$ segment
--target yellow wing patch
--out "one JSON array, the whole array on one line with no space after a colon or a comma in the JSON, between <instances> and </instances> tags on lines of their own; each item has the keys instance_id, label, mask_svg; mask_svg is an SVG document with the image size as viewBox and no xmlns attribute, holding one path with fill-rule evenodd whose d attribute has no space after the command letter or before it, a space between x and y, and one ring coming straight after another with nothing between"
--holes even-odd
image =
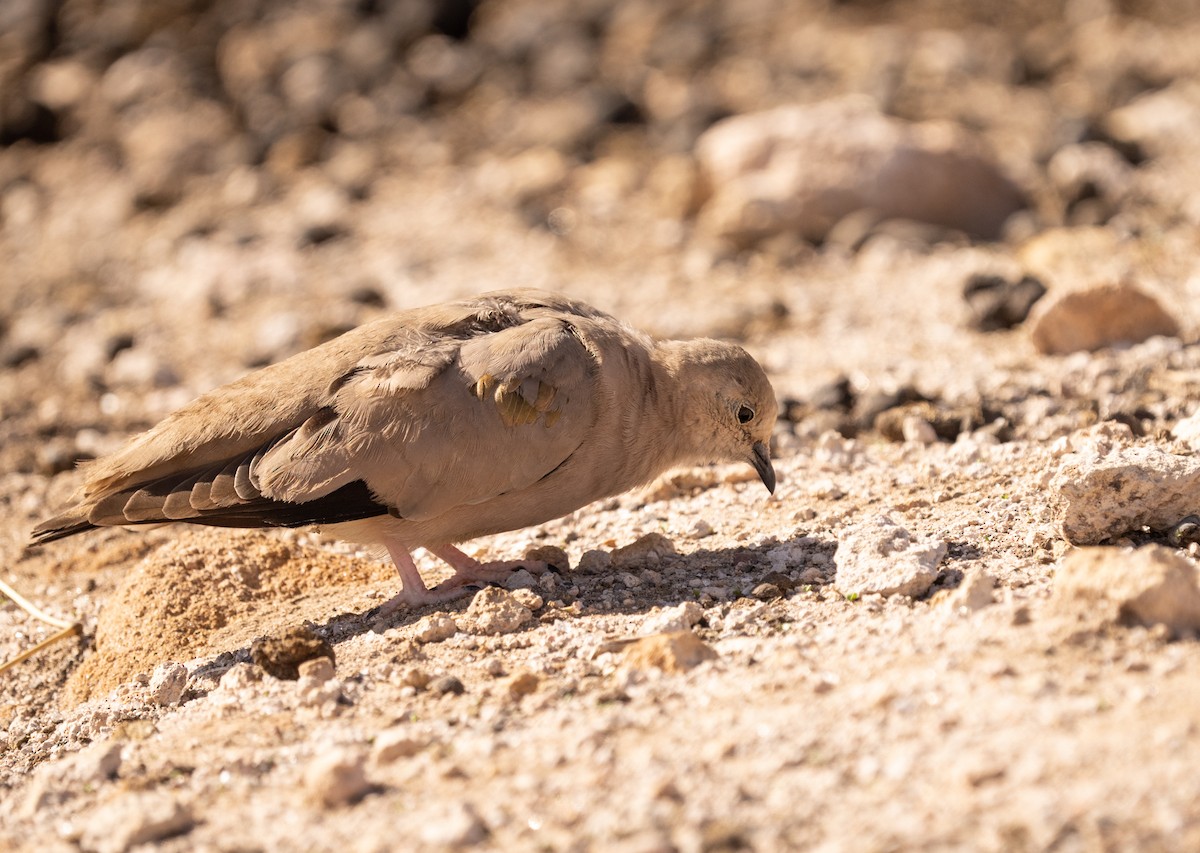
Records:
<instances>
[{"instance_id":1,"label":"yellow wing patch","mask_svg":"<svg viewBox=\"0 0 1200 853\"><path fill-rule=\"evenodd\" d=\"M472 387L473 394L482 401L491 396L504 423L510 427L533 424L542 419L546 428L552 427L561 416L561 409L553 407L558 388L537 380L536 393L524 394L522 386L528 384L513 377L499 382L490 374L483 374Z\"/></svg>"}]
</instances>

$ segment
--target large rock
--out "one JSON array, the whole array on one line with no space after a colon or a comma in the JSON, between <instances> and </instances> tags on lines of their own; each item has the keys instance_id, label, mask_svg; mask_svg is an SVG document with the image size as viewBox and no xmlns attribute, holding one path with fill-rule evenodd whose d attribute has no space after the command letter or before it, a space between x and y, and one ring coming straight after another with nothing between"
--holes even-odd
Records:
<instances>
[{"instance_id":1,"label":"large rock","mask_svg":"<svg viewBox=\"0 0 1200 853\"><path fill-rule=\"evenodd\" d=\"M1061 531L1066 539L1076 545L1091 545L1114 539L1145 526L1158 530L1167 529L1188 515L1200 511L1200 459L1171 454L1152 446L1115 449L1106 455L1074 454L1065 458L1063 466L1051 483L1063 504Z\"/></svg>"},{"instance_id":2,"label":"large rock","mask_svg":"<svg viewBox=\"0 0 1200 853\"><path fill-rule=\"evenodd\" d=\"M1021 194L985 154L977 140L960 129L944 124L910 124L882 115L868 100L843 99L811 105L791 106L730 118L709 129L697 142L696 157L714 193L700 213L700 225L711 234L743 245L781 232L794 232L812 240L821 240L836 222L855 210L872 209L882 218L906 218L961 230L987 239L998 236L1007 217L1022 206Z\"/></svg>"},{"instance_id":3,"label":"large rock","mask_svg":"<svg viewBox=\"0 0 1200 853\"><path fill-rule=\"evenodd\" d=\"M881 594L885 596L900 595L919 597L928 591L936 578L939 564L948 551L945 541L927 540L914 540L910 532L887 515L881 515L851 527L840 537L834 559L837 569L835 587L845 595Z\"/></svg>"},{"instance_id":4,"label":"large rock","mask_svg":"<svg viewBox=\"0 0 1200 853\"><path fill-rule=\"evenodd\" d=\"M1058 613L1088 623L1153 626L1163 624L1176 633L1200 630L1200 590L1196 563L1168 547L1152 545L1137 550L1094 547L1078 549L1067 554L1055 571L1053 607Z\"/></svg>"},{"instance_id":5,"label":"large rock","mask_svg":"<svg viewBox=\"0 0 1200 853\"><path fill-rule=\"evenodd\" d=\"M1039 351L1046 354L1063 354L1078 351L1091 351L1114 345L1138 343L1156 335L1174 337L1179 335L1181 329L1175 319L1153 295L1127 281L1070 290L1044 300L1034 308L1030 321L1031 340Z\"/></svg>"}]
</instances>

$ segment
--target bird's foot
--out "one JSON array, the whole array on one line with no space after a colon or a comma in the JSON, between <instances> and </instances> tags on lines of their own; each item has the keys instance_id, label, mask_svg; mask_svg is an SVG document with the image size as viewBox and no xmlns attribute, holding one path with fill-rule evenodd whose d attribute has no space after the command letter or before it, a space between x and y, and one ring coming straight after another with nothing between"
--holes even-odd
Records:
<instances>
[{"instance_id":1,"label":"bird's foot","mask_svg":"<svg viewBox=\"0 0 1200 853\"><path fill-rule=\"evenodd\" d=\"M546 562L532 560L498 561L482 563L472 558L453 546L441 546L436 548L429 548L430 552L451 566L455 571L454 575L434 588L434 591L442 591L457 590L467 586L504 582L515 570L524 569L534 574L544 573L550 568Z\"/></svg>"},{"instance_id":2,"label":"bird's foot","mask_svg":"<svg viewBox=\"0 0 1200 853\"><path fill-rule=\"evenodd\" d=\"M381 605L376 612L376 617L387 617L399 609L407 607L413 608L450 601L468 594L469 590L462 587L444 588L443 584L431 589L426 589L423 584L418 588L404 587L400 592Z\"/></svg>"}]
</instances>

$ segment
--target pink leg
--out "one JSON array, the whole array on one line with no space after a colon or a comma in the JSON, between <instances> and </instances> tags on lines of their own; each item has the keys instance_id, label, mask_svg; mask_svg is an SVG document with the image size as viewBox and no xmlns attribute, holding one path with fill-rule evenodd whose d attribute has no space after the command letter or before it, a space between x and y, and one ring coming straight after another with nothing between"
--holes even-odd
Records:
<instances>
[{"instance_id":1,"label":"pink leg","mask_svg":"<svg viewBox=\"0 0 1200 853\"><path fill-rule=\"evenodd\" d=\"M460 589L465 586L475 584L485 584L503 581L518 569L524 568L540 574L548 570L547 564L540 561L524 560L481 563L452 545L426 546L427 550L452 567L455 571L454 575L437 586L433 592L441 592Z\"/></svg>"},{"instance_id":2,"label":"pink leg","mask_svg":"<svg viewBox=\"0 0 1200 853\"><path fill-rule=\"evenodd\" d=\"M379 611L379 616L386 616L403 606L413 607L444 602L464 595L466 590L461 589L461 585L443 590L444 584L432 591L427 588L408 550L399 544L387 543L388 552L399 573L401 581L401 591L382 605Z\"/></svg>"}]
</instances>

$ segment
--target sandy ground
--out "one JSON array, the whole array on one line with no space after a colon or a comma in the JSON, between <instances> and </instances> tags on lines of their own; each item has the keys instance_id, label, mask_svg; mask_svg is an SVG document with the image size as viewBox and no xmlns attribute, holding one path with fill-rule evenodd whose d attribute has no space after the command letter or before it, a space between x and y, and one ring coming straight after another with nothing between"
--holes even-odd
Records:
<instances>
[{"instance_id":1,"label":"sandy ground","mask_svg":"<svg viewBox=\"0 0 1200 853\"><path fill-rule=\"evenodd\" d=\"M195 82L196 66L170 37L177 19L141 21L160 39L96 47L63 23L59 52L28 60L60 122L50 139L12 122L0 158L0 360L0 562L5 580L58 616L81 619L85 632L0 676L0 847L25 850L898 850L1187 850L1200 848L1200 665L1194 547L1142 521L1105 530L1102 547L1117 568L1065 539L1062 524L1082 459L1160 452L1192 465L1187 421L1200 388L1196 335L1200 214L1191 198L1200 113L1185 104L1200 80L1200 31L1170 4L1070 4L1054 13L1017 3L1008 22L925 4L864 4L733 25L702 4L674 4L645 31L672 34L671 56L646 59L666 76L629 96L638 119L594 117L567 135L573 101L545 81L572 74L589 93L637 39L640 4L619 4L621 13L486 3L466 41L415 42L409 76L369 90L364 103L402 103L403 119L366 131L340 113L319 154L299 155L306 128L283 128L267 145L223 47L219 68L241 135L201 165L173 148L153 174L127 105L163 110L116 54ZM311 531L251 532L166 527L104 530L26 551L29 529L65 501L79 481L74 462L107 452L199 393L395 309L512 285L543 287L583 298L656 335L735 338L762 360L785 407L773 442L780 487L769 497L748 468L689 469L540 527L473 541L463 548L486 559L517 559L538 547L556 568L444 606L376 616L399 584L389 566ZM878 94L888 80L888 114L907 120L948 119L975 130L1029 201L1000 234L986 240L907 221L844 223L816 244L785 232L746 244L721 239L701 207L707 188L691 154L697 134L716 117L856 92ZM1038 315L1061 294L1119 281L1136 283L1176 328L1089 351L1048 355L1035 345ZM972 276L1030 274L1049 289L1028 321L980 332L963 293ZM1055 151L1103 136L1125 165L1119 193L1095 175L1086 193L1051 166ZM1160 547L1177 563L1176 617L1140 606ZM126 105L102 115L63 94L63 57L77 59L101 94ZM0 600L0 660L52 630ZM595 78L572 66L571 37L603 30ZM505 46L533 19L554 38L520 56ZM1138 140L1120 136L1122 109L1158 95L1157 112L1138 113ZM690 107L670 110L672 74L695 71ZM265 16L299 44L321 30ZM270 674L290 651L300 658L299 679ZM670 176L683 175L689 201L672 202ZM423 554L418 563L432 582L447 569ZM529 111L520 127L495 103ZM473 67L475 44L498 64ZM720 30L720 48L689 48ZM742 61L758 49L769 75Z\"/></svg>"}]
</instances>

